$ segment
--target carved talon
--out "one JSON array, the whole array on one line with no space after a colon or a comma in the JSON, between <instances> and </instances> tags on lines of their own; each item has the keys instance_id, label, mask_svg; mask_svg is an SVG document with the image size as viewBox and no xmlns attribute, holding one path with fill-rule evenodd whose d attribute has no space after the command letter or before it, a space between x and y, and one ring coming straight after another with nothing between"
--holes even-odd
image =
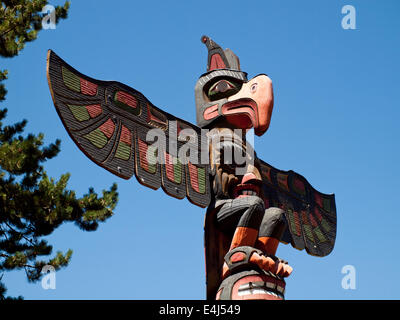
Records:
<instances>
[{"instance_id":1,"label":"carved talon","mask_svg":"<svg viewBox=\"0 0 400 320\"><path fill-rule=\"evenodd\" d=\"M229 274L242 269L247 265L251 264L255 264L265 271L268 271L282 277L288 277L292 273L293 269L289 266L287 262L276 257L272 255L266 255L260 250L247 246L241 246L233 249L228 252L225 257L225 261L223 269L223 279Z\"/></svg>"},{"instance_id":2,"label":"carved talon","mask_svg":"<svg viewBox=\"0 0 400 320\"><path fill-rule=\"evenodd\" d=\"M269 271L273 273L282 277L287 277L292 273L293 269L286 263L281 262L280 259L277 258L273 256L265 256L265 255L254 252L251 256L249 261L256 264L265 271Z\"/></svg>"}]
</instances>

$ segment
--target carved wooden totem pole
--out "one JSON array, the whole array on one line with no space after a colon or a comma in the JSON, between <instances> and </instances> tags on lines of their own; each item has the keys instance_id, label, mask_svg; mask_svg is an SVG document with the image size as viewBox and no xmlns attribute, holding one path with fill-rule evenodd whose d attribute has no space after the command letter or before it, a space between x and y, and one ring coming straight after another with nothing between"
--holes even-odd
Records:
<instances>
[{"instance_id":1,"label":"carved wooden totem pole","mask_svg":"<svg viewBox=\"0 0 400 320\"><path fill-rule=\"evenodd\" d=\"M257 157L252 147L246 140L246 132L252 128L257 136L263 135L269 127L273 106L273 95L272 82L268 76L261 74L249 80L246 73L240 70L239 60L230 49L224 50L208 37L203 36L202 41L208 49L207 72L199 77L195 87L197 126L176 117L154 106L143 94L119 82L95 80L78 72L49 49L47 60L47 73L49 85L55 107L68 133L80 149L95 163L122 178L128 179L135 175L140 183L155 190L161 187L169 195L179 199L187 198L191 203L207 209L205 219L205 247L207 299L277 300L284 299L285 283L284 278L291 274L292 268L283 260L275 256L279 242L290 244L298 250L305 249L311 255L323 257L333 250L336 234L336 211L334 195L323 194L314 189L305 178L295 172L278 170Z\"/></svg>"}]
</instances>

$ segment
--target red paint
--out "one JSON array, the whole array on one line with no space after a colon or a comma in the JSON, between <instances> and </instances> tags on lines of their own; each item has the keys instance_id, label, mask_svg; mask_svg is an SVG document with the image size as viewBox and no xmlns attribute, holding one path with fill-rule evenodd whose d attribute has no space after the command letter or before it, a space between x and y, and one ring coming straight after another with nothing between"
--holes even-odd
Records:
<instances>
[{"instance_id":1,"label":"red paint","mask_svg":"<svg viewBox=\"0 0 400 320\"><path fill-rule=\"evenodd\" d=\"M197 192L199 192L198 177L198 171L196 166L189 162L188 163L189 172L191 184L193 189Z\"/></svg>"},{"instance_id":2,"label":"red paint","mask_svg":"<svg viewBox=\"0 0 400 320\"><path fill-rule=\"evenodd\" d=\"M99 129L105 134L108 139L110 139L111 138L113 134L115 129L115 125L113 121L110 119L109 118L106 122L101 125Z\"/></svg>"},{"instance_id":3,"label":"red paint","mask_svg":"<svg viewBox=\"0 0 400 320\"><path fill-rule=\"evenodd\" d=\"M318 226L317 222L316 222L314 217L310 214L309 216L311 224L313 227L317 227Z\"/></svg>"},{"instance_id":4,"label":"red paint","mask_svg":"<svg viewBox=\"0 0 400 320\"><path fill-rule=\"evenodd\" d=\"M285 283L281 281L276 280L273 278L268 276L262 275L253 275L251 276L246 276L238 280L234 285L232 289L232 300L283 300L280 298L272 295L266 294L260 294L238 295L238 290L240 286L246 284L250 282L258 282L262 281L266 282L270 282L285 288ZM268 288L267 288L266 290L272 290Z\"/></svg>"},{"instance_id":5,"label":"red paint","mask_svg":"<svg viewBox=\"0 0 400 320\"><path fill-rule=\"evenodd\" d=\"M178 121L176 121L177 127L177 135L179 136L180 133L182 129L180 125L180 122Z\"/></svg>"},{"instance_id":6,"label":"red paint","mask_svg":"<svg viewBox=\"0 0 400 320\"><path fill-rule=\"evenodd\" d=\"M316 203L322 208L323 208L323 204L321 196L316 192L315 191L314 195Z\"/></svg>"},{"instance_id":7,"label":"red paint","mask_svg":"<svg viewBox=\"0 0 400 320\"><path fill-rule=\"evenodd\" d=\"M314 209L314 213L320 222L321 220L322 222L322 216L318 208L316 206Z\"/></svg>"},{"instance_id":8,"label":"red paint","mask_svg":"<svg viewBox=\"0 0 400 320\"><path fill-rule=\"evenodd\" d=\"M164 152L165 157L165 161L166 173L167 177L169 180L174 182L174 171L173 158L168 153Z\"/></svg>"},{"instance_id":9,"label":"red paint","mask_svg":"<svg viewBox=\"0 0 400 320\"><path fill-rule=\"evenodd\" d=\"M258 108L256 103L253 99L243 98L233 101L229 102L223 105L221 110L227 121L234 125L240 129L249 129L252 127L257 128L259 124L258 123Z\"/></svg>"},{"instance_id":10,"label":"red paint","mask_svg":"<svg viewBox=\"0 0 400 320\"><path fill-rule=\"evenodd\" d=\"M267 167L269 168L262 168L263 175L267 178L269 182L271 182L270 171L271 173L271 168Z\"/></svg>"},{"instance_id":11,"label":"red paint","mask_svg":"<svg viewBox=\"0 0 400 320\"><path fill-rule=\"evenodd\" d=\"M302 221L303 224L309 224L307 216L307 212L305 211L301 211Z\"/></svg>"},{"instance_id":12,"label":"red paint","mask_svg":"<svg viewBox=\"0 0 400 320\"><path fill-rule=\"evenodd\" d=\"M222 69L227 67L223 61L222 57L218 54L215 54L211 56L210 67L209 66L209 71L216 69Z\"/></svg>"},{"instance_id":13,"label":"red paint","mask_svg":"<svg viewBox=\"0 0 400 320\"><path fill-rule=\"evenodd\" d=\"M252 123L248 116L245 114L231 114L233 115L225 116L226 120L236 128L243 129L249 129L252 127Z\"/></svg>"},{"instance_id":14,"label":"red paint","mask_svg":"<svg viewBox=\"0 0 400 320\"><path fill-rule=\"evenodd\" d=\"M122 91L118 91L116 96L117 100L135 109L137 106L137 99L131 95Z\"/></svg>"},{"instance_id":15,"label":"red paint","mask_svg":"<svg viewBox=\"0 0 400 320\"><path fill-rule=\"evenodd\" d=\"M167 123L161 119L155 116L152 112L152 108L148 103L147 106L147 122L153 121L163 126L166 126Z\"/></svg>"},{"instance_id":16,"label":"red paint","mask_svg":"<svg viewBox=\"0 0 400 320\"><path fill-rule=\"evenodd\" d=\"M245 259L246 255L244 253L240 252L236 252L236 253L232 255L230 259L232 263L243 261Z\"/></svg>"},{"instance_id":17,"label":"red paint","mask_svg":"<svg viewBox=\"0 0 400 320\"><path fill-rule=\"evenodd\" d=\"M132 142L132 135L129 129L124 126L122 126L121 130L120 141L125 143L126 144L130 146Z\"/></svg>"},{"instance_id":18,"label":"red paint","mask_svg":"<svg viewBox=\"0 0 400 320\"><path fill-rule=\"evenodd\" d=\"M282 174L283 173L278 173L277 175L278 183L288 191L289 191L288 182L288 175Z\"/></svg>"},{"instance_id":19,"label":"red paint","mask_svg":"<svg viewBox=\"0 0 400 320\"><path fill-rule=\"evenodd\" d=\"M305 191L305 187L303 182L297 178L295 178L294 181L294 187L302 193L306 192Z\"/></svg>"},{"instance_id":20,"label":"red paint","mask_svg":"<svg viewBox=\"0 0 400 320\"><path fill-rule=\"evenodd\" d=\"M81 92L83 94L92 96L96 95L97 91L97 85L86 80L82 78L80 78L80 82Z\"/></svg>"},{"instance_id":21,"label":"red paint","mask_svg":"<svg viewBox=\"0 0 400 320\"><path fill-rule=\"evenodd\" d=\"M204 111L203 116L205 120L210 120L218 116L219 112L218 111L218 104L216 104L214 105L209 107Z\"/></svg>"},{"instance_id":22,"label":"red paint","mask_svg":"<svg viewBox=\"0 0 400 320\"><path fill-rule=\"evenodd\" d=\"M97 105L90 105L86 106L86 108L91 118L94 118L98 116L102 113L102 109L100 105L96 104Z\"/></svg>"},{"instance_id":23,"label":"red paint","mask_svg":"<svg viewBox=\"0 0 400 320\"><path fill-rule=\"evenodd\" d=\"M296 233L299 237L301 233L301 231L299 218L299 214L297 212L293 212L293 215L296 229Z\"/></svg>"},{"instance_id":24,"label":"red paint","mask_svg":"<svg viewBox=\"0 0 400 320\"><path fill-rule=\"evenodd\" d=\"M239 198L243 197L248 196L245 192L245 194L240 193L244 190L250 190L255 192L258 194L260 194L260 187L257 185L249 183L244 183L246 184L241 183L234 187L233 194L235 198Z\"/></svg>"},{"instance_id":25,"label":"red paint","mask_svg":"<svg viewBox=\"0 0 400 320\"><path fill-rule=\"evenodd\" d=\"M139 151L140 165L144 170L148 171L148 167L147 154L148 147L147 143L140 139L138 139Z\"/></svg>"}]
</instances>

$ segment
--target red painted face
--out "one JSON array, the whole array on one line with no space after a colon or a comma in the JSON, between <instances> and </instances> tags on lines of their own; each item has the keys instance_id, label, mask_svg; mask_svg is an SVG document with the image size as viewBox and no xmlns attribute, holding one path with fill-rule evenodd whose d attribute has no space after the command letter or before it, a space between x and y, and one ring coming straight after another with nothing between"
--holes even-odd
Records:
<instances>
[{"instance_id":1,"label":"red painted face","mask_svg":"<svg viewBox=\"0 0 400 320\"><path fill-rule=\"evenodd\" d=\"M240 129L249 129L253 127L256 135L260 136L266 132L269 126L273 108L273 89L271 79L265 75L260 75L255 77L246 83L243 84L239 92L228 97L228 102L222 105L221 113L229 123Z\"/></svg>"}]
</instances>

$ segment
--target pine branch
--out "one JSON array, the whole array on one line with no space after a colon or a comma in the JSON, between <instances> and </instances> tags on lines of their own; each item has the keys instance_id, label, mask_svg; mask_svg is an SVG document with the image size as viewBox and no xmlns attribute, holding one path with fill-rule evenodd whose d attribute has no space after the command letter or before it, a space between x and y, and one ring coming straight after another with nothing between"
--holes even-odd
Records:
<instances>
[{"instance_id":1,"label":"pine branch","mask_svg":"<svg viewBox=\"0 0 400 320\"><path fill-rule=\"evenodd\" d=\"M62 175L58 181L48 177L43 166L46 161L54 158L59 154L61 141L57 140L49 145L43 145L44 134L35 134L22 135L27 122L23 120L12 125L2 126L7 114L7 108L0 108L0 258L0 270L10 271L23 268L30 282L38 281L42 276L41 271L44 265L52 265L56 270L67 266L71 258L72 250L68 250L65 254L57 252L55 256L45 261L38 258L51 255L53 247L44 239L65 222L72 222L85 231L93 231L97 229L98 225L111 217L118 200L117 185L113 184L108 190L103 190L101 196L95 193L93 189L89 187L89 192L81 197L77 197L74 191L67 189L69 174ZM7 57L16 56L24 47L26 43L35 40L42 27L41 22L41 10L49 2L45 0L0 0L0 56ZM56 7L56 23L67 17L69 4L67 0L64 5ZM7 79L7 70L0 70L0 101L4 101L7 93L5 86L2 82ZM0 299L5 299L6 289L0 276Z\"/></svg>"}]
</instances>

